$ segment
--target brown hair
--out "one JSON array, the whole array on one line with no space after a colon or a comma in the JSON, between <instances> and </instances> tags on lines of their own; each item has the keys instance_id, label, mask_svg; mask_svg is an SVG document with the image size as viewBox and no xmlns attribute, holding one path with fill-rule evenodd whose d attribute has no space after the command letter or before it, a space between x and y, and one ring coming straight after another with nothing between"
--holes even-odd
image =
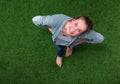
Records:
<instances>
[{"instance_id":1,"label":"brown hair","mask_svg":"<svg viewBox=\"0 0 120 84\"><path fill-rule=\"evenodd\" d=\"M73 19L76 19L74 20L79 19L80 19L80 18L84 20L85 20L87 26L87 30L85 31L91 30L93 27L93 23L91 19L87 16L76 16L78 17L73 17Z\"/></svg>"}]
</instances>

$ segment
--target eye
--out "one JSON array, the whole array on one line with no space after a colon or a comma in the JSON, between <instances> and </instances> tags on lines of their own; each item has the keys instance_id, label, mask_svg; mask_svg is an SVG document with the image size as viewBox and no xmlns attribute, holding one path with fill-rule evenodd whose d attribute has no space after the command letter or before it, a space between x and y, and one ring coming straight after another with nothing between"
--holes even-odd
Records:
<instances>
[{"instance_id":1,"label":"eye","mask_svg":"<svg viewBox=\"0 0 120 84\"><path fill-rule=\"evenodd\" d=\"M79 24L75 23L73 24L76 26Z\"/></svg>"}]
</instances>

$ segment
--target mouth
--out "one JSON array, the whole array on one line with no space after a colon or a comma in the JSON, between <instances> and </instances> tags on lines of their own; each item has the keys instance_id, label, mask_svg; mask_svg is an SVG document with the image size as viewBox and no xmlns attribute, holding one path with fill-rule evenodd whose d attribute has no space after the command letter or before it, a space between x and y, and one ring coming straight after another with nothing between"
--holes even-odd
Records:
<instances>
[{"instance_id":1,"label":"mouth","mask_svg":"<svg viewBox=\"0 0 120 84\"><path fill-rule=\"evenodd\" d=\"M71 32L69 33L72 35L75 33Z\"/></svg>"}]
</instances>

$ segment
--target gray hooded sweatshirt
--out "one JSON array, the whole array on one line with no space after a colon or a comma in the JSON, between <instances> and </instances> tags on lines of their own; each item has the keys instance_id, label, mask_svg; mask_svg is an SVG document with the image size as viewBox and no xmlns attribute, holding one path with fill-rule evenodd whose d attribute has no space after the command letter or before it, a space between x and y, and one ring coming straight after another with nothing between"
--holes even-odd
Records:
<instances>
[{"instance_id":1,"label":"gray hooded sweatshirt","mask_svg":"<svg viewBox=\"0 0 120 84\"><path fill-rule=\"evenodd\" d=\"M85 33L78 36L72 37L68 37L61 35L62 28L63 28L65 24L68 20L72 19L72 18L63 14L54 14L54 15L38 16L33 17L32 20L35 25L40 27L42 28L46 28L51 27L52 29L52 36L53 42L57 45L61 45L74 47L75 46L71 44L74 42L76 42L81 40L82 39L86 39L88 43L101 43L104 39L104 38L100 33L93 31L95 30L90 30L86 32Z\"/></svg>"}]
</instances>

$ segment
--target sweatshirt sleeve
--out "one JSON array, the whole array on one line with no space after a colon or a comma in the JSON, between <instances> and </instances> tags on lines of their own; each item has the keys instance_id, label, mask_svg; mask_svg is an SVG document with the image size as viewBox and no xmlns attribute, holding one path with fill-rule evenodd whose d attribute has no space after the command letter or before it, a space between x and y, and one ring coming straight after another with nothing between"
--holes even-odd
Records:
<instances>
[{"instance_id":1,"label":"sweatshirt sleeve","mask_svg":"<svg viewBox=\"0 0 120 84\"><path fill-rule=\"evenodd\" d=\"M104 36L103 35L99 33L94 31L95 30L91 30L87 32L86 33L79 37L79 39L86 39L87 43L100 43L104 41Z\"/></svg>"},{"instance_id":2,"label":"sweatshirt sleeve","mask_svg":"<svg viewBox=\"0 0 120 84\"><path fill-rule=\"evenodd\" d=\"M33 23L37 26L44 28L52 27L53 28L59 25L60 25L60 21L62 21L58 19L62 19L60 18L64 15L62 14L54 14L54 15L40 16L36 16L32 18Z\"/></svg>"},{"instance_id":3,"label":"sweatshirt sleeve","mask_svg":"<svg viewBox=\"0 0 120 84\"><path fill-rule=\"evenodd\" d=\"M50 26L54 26L53 25L51 21L53 19L49 16L36 16L32 18L33 23L37 26L44 28L46 28Z\"/></svg>"}]
</instances>

